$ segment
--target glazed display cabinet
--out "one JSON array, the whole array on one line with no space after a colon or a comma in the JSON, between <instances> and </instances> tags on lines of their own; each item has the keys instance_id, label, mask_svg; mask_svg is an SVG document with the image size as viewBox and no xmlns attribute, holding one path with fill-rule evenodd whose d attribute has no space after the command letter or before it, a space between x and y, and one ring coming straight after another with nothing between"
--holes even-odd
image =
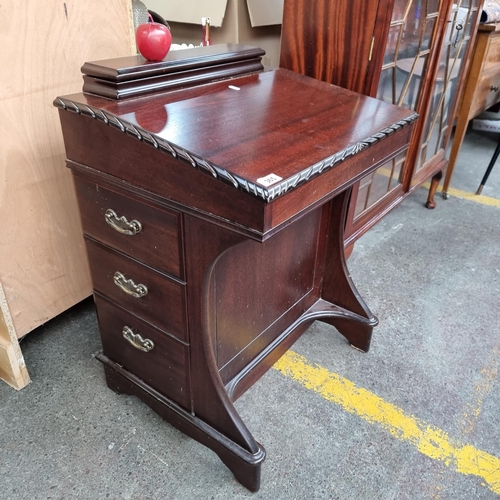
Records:
<instances>
[{"instance_id":1,"label":"glazed display cabinet","mask_svg":"<svg viewBox=\"0 0 500 500\"><path fill-rule=\"evenodd\" d=\"M409 149L386 163L357 183L353 190L346 229L346 245L351 244L407 195L428 179L432 178L426 207L434 208L434 194L447 164L445 153L454 119L456 105L467 71L469 55L478 22L478 15L483 0L361 0L315 1L287 0L285 3L280 66L343 87L413 110L419 114L419 121L414 129Z\"/></svg>"}]
</instances>

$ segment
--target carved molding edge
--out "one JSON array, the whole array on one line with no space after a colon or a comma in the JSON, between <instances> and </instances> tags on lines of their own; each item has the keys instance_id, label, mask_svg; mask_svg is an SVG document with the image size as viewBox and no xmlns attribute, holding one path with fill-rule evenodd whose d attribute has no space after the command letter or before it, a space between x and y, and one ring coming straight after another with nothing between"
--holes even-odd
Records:
<instances>
[{"instance_id":1,"label":"carved molding edge","mask_svg":"<svg viewBox=\"0 0 500 500\"><path fill-rule=\"evenodd\" d=\"M54 106L58 108L95 119L115 128L137 139L150 145L159 150L187 163L193 167L250 194L269 202L296 188L303 183L335 166L412 123L418 118L418 114L414 113L407 118L398 122L355 144L305 169L299 173L268 188L259 185L253 182L233 174L222 168L163 139L104 110L87 105L79 104L68 99L59 97L54 100Z\"/></svg>"}]
</instances>

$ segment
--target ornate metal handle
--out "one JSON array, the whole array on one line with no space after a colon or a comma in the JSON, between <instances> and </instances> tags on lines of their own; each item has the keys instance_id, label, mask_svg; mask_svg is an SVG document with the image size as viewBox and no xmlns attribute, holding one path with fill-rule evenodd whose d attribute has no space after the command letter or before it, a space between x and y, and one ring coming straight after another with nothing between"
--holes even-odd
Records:
<instances>
[{"instance_id":1,"label":"ornate metal handle","mask_svg":"<svg viewBox=\"0 0 500 500\"><path fill-rule=\"evenodd\" d=\"M127 279L121 272L117 271L114 275L113 280L115 284L123 291L128 294L136 298L142 298L148 294L148 289L146 285L142 284L135 284L132 279Z\"/></svg>"},{"instance_id":2,"label":"ornate metal handle","mask_svg":"<svg viewBox=\"0 0 500 500\"><path fill-rule=\"evenodd\" d=\"M495 85L492 85L490 88L491 91L496 92L498 91L499 87Z\"/></svg>"},{"instance_id":3,"label":"ornate metal handle","mask_svg":"<svg viewBox=\"0 0 500 500\"><path fill-rule=\"evenodd\" d=\"M151 351L154 347L154 343L149 339L145 339L141 337L141 335L134 333L128 326L124 326L122 332L124 338L134 347L142 351L147 352Z\"/></svg>"},{"instance_id":4,"label":"ornate metal handle","mask_svg":"<svg viewBox=\"0 0 500 500\"><path fill-rule=\"evenodd\" d=\"M119 232L126 235L135 235L142 230L142 226L140 222L136 220L128 221L124 216L120 217L111 209L107 209L105 213L105 219L108 224L114 229Z\"/></svg>"}]
</instances>

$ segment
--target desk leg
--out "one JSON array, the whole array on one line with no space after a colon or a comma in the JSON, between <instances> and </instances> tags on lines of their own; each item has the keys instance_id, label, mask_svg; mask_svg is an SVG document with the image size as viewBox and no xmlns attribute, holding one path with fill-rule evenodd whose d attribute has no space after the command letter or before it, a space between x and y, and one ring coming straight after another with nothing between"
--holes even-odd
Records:
<instances>
[{"instance_id":1,"label":"desk leg","mask_svg":"<svg viewBox=\"0 0 500 500\"><path fill-rule=\"evenodd\" d=\"M232 472L238 481L251 491L257 491L260 486L260 476L261 464L265 457L264 448L254 439L236 410L221 379L215 356L215 334L216 330L214 269L219 258L229 249L248 239L243 236L200 219L186 215L184 221L186 253L188 308L190 338L193 409L195 417L217 431L224 438L217 443L218 447L209 445ZM234 450L240 450L236 460Z\"/></svg>"},{"instance_id":2,"label":"desk leg","mask_svg":"<svg viewBox=\"0 0 500 500\"><path fill-rule=\"evenodd\" d=\"M369 349L373 327L378 324L378 320L370 311L357 290L351 278L347 268L344 247L344 230L350 194L350 190L346 190L331 201L329 219L329 227L326 254L324 280L322 290L322 299L343 309L334 315L325 307L324 315L314 318L332 325L348 340L351 345L365 352Z\"/></svg>"},{"instance_id":3,"label":"desk leg","mask_svg":"<svg viewBox=\"0 0 500 500\"><path fill-rule=\"evenodd\" d=\"M443 175L441 170L440 170L433 176L431 180L431 184L428 195L428 198L425 206L429 209L434 209L436 206L434 199L435 194Z\"/></svg>"},{"instance_id":4,"label":"desk leg","mask_svg":"<svg viewBox=\"0 0 500 500\"><path fill-rule=\"evenodd\" d=\"M490 174L500 154L500 140L499 138L496 148L492 157L485 173L483 177L476 193L476 195L480 195L484 186L487 181Z\"/></svg>"},{"instance_id":5,"label":"desk leg","mask_svg":"<svg viewBox=\"0 0 500 500\"><path fill-rule=\"evenodd\" d=\"M467 116L458 121L455 130L453 138L451 151L449 160L443 184L442 195L444 199L448 199L448 190L460 149L466 132L469 121Z\"/></svg>"}]
</instances>

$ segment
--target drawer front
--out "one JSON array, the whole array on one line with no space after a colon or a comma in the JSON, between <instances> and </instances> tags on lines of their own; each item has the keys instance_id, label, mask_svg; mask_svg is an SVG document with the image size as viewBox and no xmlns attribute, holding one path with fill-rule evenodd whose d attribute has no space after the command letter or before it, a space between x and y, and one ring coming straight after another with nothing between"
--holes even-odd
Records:
<instances>
[{"instance_id":1,"label":"drawer front","mask_svg":"<svg viewBox=\"0 0 500 500\"><path fill-rule=\"evenodd\" d=\"M82 222L83 230L86 234L151 266L178 277L183 277L180 255L180 239L179 235L180 219L180 214L151 206L145 202L136 200L75 176L75 183Z\"/></svg>"},{"instance_id":2,"label":"drawer front","mask_svg":"<svg viewBox=\"0 0 500 500\"><path fill-rule=\"evenodd\" d=\"M187 409L191 408L190 397L189 368L189 347L175 340L123 310L95 293L95 299L104 354L124 368L137 376L150 386Z\"/></svg>"},{"instance_id":3,"label":"drawer front","mask_svg":"<svg viewBox=\"0 0 500 500\"><path fill-rule=\"evenodd\" d=\"M495 74L486 74L481 77L477 84L474 96L472 108L469 114L471 117L475 116L485 109L487 109L500 101L500 65L498 66L499 73Z\"/></svg>"},{"instance_id":4,"label":"drawer front","mask_svg":"<svg viewBox=\"0 0 500 500\"><path fill-rule=\"evenodd\" d=\"M127 257L97 243L87 239L87 248L94 289L104 295L108 297L132 313L170 334L187 341L187 337L185 313L185 286Z\"/></svg>"}]
</instances>

